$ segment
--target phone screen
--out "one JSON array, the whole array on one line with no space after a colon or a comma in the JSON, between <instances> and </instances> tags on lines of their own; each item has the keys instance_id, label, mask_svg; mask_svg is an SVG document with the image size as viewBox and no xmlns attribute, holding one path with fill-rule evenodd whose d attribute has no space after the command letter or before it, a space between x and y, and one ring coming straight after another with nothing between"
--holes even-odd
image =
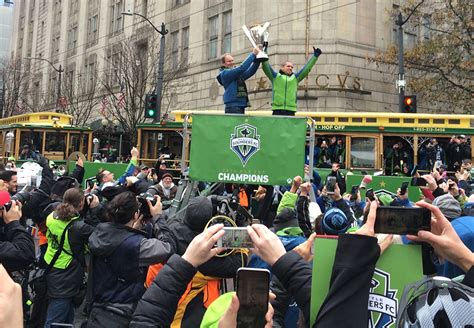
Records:
<instances>
[{"instance_id":1,"label":"phone screen","mask_svg":"<svg viewBox=\"0 0 474 328\"><path fill-rule=\"evenodd\" d=\"M367 190L366 193L366 198L367 198L371 201L375 201L375 197L373 189L372 190L371 188Z\"/></svg>"},{"instance_id":2,"label":"phone screen","mask_svg":"<svg viewBox=\"0 0 474 328\"><path fill-rule=\"evenodd\" d=\"M426 186L427 184L427 182L424 178L420 177L413 177L410 184L413 186Z\"/></svg>"},{"instance_id":3,"label":"phone screen","mask_svg":"<svg viewBox=\"0 0 474 328\"><path fill-rule=\"evenodd\" d=\"M400 195L405 195L408 188L409 182L403 182L400 188Z\"/></svg>"},{"instance_id":4,"label":"phone screen","mask_svg":"<svg viewBox=\"0 0 474 328\"><path fill-rule=\"evenodd\" d=\"M268 309L269 285L270 274L268 270L264 269L240 268L237 272L237 294L240 304L237 317L237 327L240 328L255 327L262 328L266 325L265 315Z\"/></svg>"},{"instance_id":5,"label":"phone screen","mask_svg":"<svg viewBox=\"0 0 474 328\"><path fill-rule=\"evenodd\" d=\"M402 235L407 234L416 235L421 230L431 230L431 213L428 209L422 208L410 208L402 207L382 206L377 208L375 225L374 227L375 233L399 234Z\"/></svg>"},{"instance_id":6,"label":"phone screen","mask_svg":"<svg viewBox=\"0 0 474 328\"><path fill-rule=\"evenodd\" d=\"M327 179L326 186L326 190L328 194L334 193L335 189L336 181L336 177L330 176L328 176Z\"/></svg>"},{"instance_id":7,"label":"phone screen","mask_svg":"<svg viewBox=\"0 0 474 328\"><path fill-rule=\"evenodd\" d=\"M224 234L217 242L217 247L232 248L253 248L253 243L245 227L223 227Z\"/></svg>"},{"instance_id":8,"label":"phone screen","mask_svg":"<svg viewBox=\"0 0 474 328\"><path fill-rule=\"evenodd\" d=\"M357 193L359 189L359 186L357 185L353 185L351 189L351 200L353 200L357 199Z\"/></svg>"}]
</instances>

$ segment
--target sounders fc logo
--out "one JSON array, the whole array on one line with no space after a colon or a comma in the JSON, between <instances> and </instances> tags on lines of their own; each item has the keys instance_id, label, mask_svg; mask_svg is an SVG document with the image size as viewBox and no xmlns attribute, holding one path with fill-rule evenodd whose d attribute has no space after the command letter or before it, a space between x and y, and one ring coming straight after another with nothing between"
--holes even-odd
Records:
<instances>
[{"instance_id":1,"label":"sounders fc logo","mask_svg":"<svg viewBox=\"0 0 474 328\"><path fill-rule=\"evenodd\" d=\"M230 148L233 152L237 154L241 161L244 168L251 156L255 154L260 148L260 135L257 134L257 128L251 125L247 124L243 124L235 127L234 132L231 136L230 141Z\"/></svg>"},{"instance_id":2,"label":"sounders fc logo","mask_svg":"<svg viewBox=\"0 0 474 328\"><path fill-rule=\"evenodd\" d=\"M391 289L390 283L391 279L390 275L391 274L376 268L373 276L371 282L368 307L369 311L369 328L380 328L391 327L395 322L397 315L398 305L398 301L396 297L397 290Z\"/></svg>"}]
</instances>

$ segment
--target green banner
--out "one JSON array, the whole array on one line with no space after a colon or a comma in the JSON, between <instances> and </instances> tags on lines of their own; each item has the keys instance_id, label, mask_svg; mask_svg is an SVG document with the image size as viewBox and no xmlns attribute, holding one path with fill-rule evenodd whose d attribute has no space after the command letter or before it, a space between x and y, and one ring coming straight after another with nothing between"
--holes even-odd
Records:
<instances>
[{"instance_id":1,"label":"green banner","mask_svg":"<svg viewBox=\"0 0 474 328\"><path fill-rule=\"evenodd\" d=\"M189 176L193 180L211 182L274 185L288 185L296 175L304 176L304 158L306 131L306 118L300 118L277 116L265 117L233 115L202 115L193 115Z\"/></svg>"},{"instance_id":2,"label":"green banner","mask_svg":"<svg viewBox=\"0 0 474 328\"><path fill-rule=\"evenodd\" d=\"M407 284L415 282L423 277L422 268L421 247L417 245L391 245L378 260L371 284L368 305L369 316L370 320L369 327L377 328L388 327L396 328L396 318L399 304L404 288ZM329 290L329 286L337 243L337 239L320 238L316 238L314 246L314 253L312 283L311 294L311 326L313 326L318 312Z\"/></svg>"}]
</instances>

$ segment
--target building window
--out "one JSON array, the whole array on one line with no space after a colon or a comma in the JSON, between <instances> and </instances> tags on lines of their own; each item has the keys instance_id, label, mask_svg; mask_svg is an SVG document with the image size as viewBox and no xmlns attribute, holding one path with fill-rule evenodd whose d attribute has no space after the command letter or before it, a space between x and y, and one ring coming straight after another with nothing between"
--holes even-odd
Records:
<instances>
[{"instance_id":1,"label":"building window","mask_svg":"<svg viewBox=\"0 0 474 328\"><path fill-rule=\"evenodd\" d=\"M87 41L92 43L98 39L98 29L99 25L98 22L99 22L98 18L98 14L96 14L88 18L88 20Z\"/></svg>"},{"instance_id":2,"label":"building window","mask_svg":"<svg viewBox=\"0 0 474 328\"><path fill-rule=\"evenodd\" d=\"M219 16L216 16L209 18L209 59L216 58L217 56L218 33L218 20Z\"/></svg>"},{"instance_id":3,"label":"building window","mask_svg":"<svg viewBox=\"0 0 474 328\"><path fill-rule=\"evenodd\" d=\"M174 0L174 6L179 6L190 2L190 0Z\"/></svg>"},{"instance_id":4,"label":"building window","mask_svg":"<svg viewBox=\"0 0 474 328\"><path fill-rule=\"evenodd\" d=\"M170 34L171 42L171 53L172 67L175 68L178 66L179 53L178 40L178 31L177 31Z\"/></svg>"},{"instance_id":5,"label":"building window","mask_svg":"<svg viewBox=\"0 0 474 328\"><path fill-rule=\"evenodd\" d=\"M75 49L77 45L78 27L76 26L72 27L71 27L68 33L68 50L73 50Z\"/></svg>"},{"instance_id":6,"label":"building window","mask_svg":"<svg viewBox=\"0 0 474 328\"><path fill-rule=\"evenodd\" d=\"M430 32L431 22L431 16L427 15L424 15L422 19L422 23L421 30L422 41L424 41L429 40L431 36Z\"/></svg>"},{"instance_id":7,"label":"building window","mask_svg":"<svg viewBox=\"0 0 474 328\"><path fill-rule=\"evenodd\" d=\"M123 20L122 13L124 10L124 1L122 0L113 0L113 3L111 7L111 32L114 33L118 33L123 31Z\"/></svg>"},{"instance_id":8,"label":"building window","mask_svg":"<svg viewBox=\"0 0 474 328\"><path fill-rule=\"evenodd\" d=\"M189 52L189 27L186 27L182 29L181 41L182 55L182 60L183 64L187 64L188 60Z\"/></svg>"},{"instance_id":9,"label":"building window","mask_svg":"<svg viewBox=\"0 0 474 328\"><path fill-rule=\"evenodd\" d=\"M233 12L230 11L223 13L223 33L222 46L222 50L221 52L222 54L231 52L232 30L232 13Z\"/></svg>"},{"instance_id":10,"label":"building window","mask_svg":"<svg viewBox=\"0 0 474 328\"><path fill-rule=\"evenodd\" d=\"M147 16L148 6L148 0L142 0L141 7L141 14L146 17Z\"/></svg>"}]
</instances>

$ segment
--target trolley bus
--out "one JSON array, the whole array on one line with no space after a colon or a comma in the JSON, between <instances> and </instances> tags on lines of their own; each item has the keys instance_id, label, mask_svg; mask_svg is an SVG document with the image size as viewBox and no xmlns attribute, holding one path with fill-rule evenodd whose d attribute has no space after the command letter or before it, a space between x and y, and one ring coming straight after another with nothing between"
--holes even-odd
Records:
<instances>
[{"instance_id":1,"label":"trolley bus","mask_svg":"<svg viewBox=\"0 0 474 328\"><path fill-rule=\"evenodd\" d=\"M386 156L395 143L400 143L410 157L409 165L413 167L422 161L422 151L427 145L431 139L436 138L439 145L445 148L453 136L463 135L470 148L472 161L473 147L472 138L474 134L474 115L420 114L349 112L297 112L295 116L306 117L314 121L315 127L316 146L320 148L323 143L330 144L336 140L344 150L340 161L343 168L359 171L366 171L370 172L384 170L386 162ZM183 157L182 150L190 147L182 147L183 122L188 114L190 123L192 123L192 113L211 114L223 114L222 111L174 111L175 122L163 124L141 124L138 129L141 151L144 160L156 161L164 148L173 155L174 162L179 166L179 160ZM271 116L271 111L247 111L245 115ZM186 160L189 154L184 154Z\"/></svg>"},{"instance_id":2,"label":"trolley bus","mask_svg":"<svg viewBox=\"0 0 474 328\"><path fill-rule=\"evenodd\" d=\"M57 161L66 160L71 153L76 152L80 152L84 154L88 160L91 160L92 152L92 130L87 127L78 127L71 124L72 120L72 116L64 114L52 112L38 112L13 116L6 118L0 119L0 130L1 134L0 145L1 155L3 158L12 156L19 160L23 145L28 145L31 150L39 152L49 159Z\"/></svg>"}]
</instances>

